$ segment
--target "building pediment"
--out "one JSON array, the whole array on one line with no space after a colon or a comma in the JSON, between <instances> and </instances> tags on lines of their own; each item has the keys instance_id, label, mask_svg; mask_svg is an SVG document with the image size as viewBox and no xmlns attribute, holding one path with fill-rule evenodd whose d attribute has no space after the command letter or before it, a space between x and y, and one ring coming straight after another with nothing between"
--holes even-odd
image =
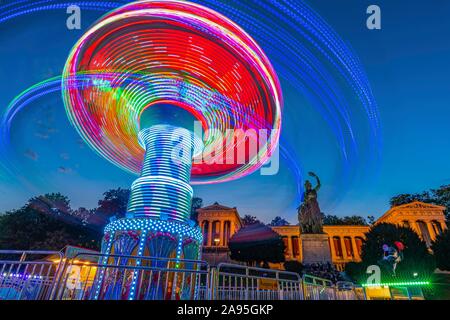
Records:
<instances>
[{"instance_id":1,"label":"building pediment","mask_svg":"<svg viewBox=\"0 0 450 320\"><path fill-rule=\"evenodd\" d=\"M388 222L400 222L401 219L405 219L407 220L411 219L415 220L420 219L432 219L445 220L444 212L446 207L418 201L414 201L403 205L395 206L390 209L381 217L377 221L377 223Z\"/></svg>"},{"instance_id":2,"label":"building pediment","mask_svg":"<svg viewBox=\"0 0 450 320\"><path fill-rule=\"evenodd\" d=\"M428 203L426 203L418 201L415 201L410 203L394 207L396 209L418 209L416 208L423 209L433 209L443 210L447 209L443 206L436 205Z\"/></svg>"},{"instance_id":3,"label":"building pediment","mask_svg":"<svg viewBox=\"0 0 450 320\"><path fill-rule=\"evenodd\" d=\"M236 208L233 208L222 205L217 202L213 204L202 208L197 209L199 221L206 220L228 220L238 228L242 226L242 222L238 212Z\"/></svg>"},{"instance_id":4,"label":"building pediment","mask_svg":"<svg viewBox=\"0 0 450 320\"><path fill-rule=\"evenodd\" d=\"M197 210L204 211L235 211L236 209L237 208L232 208L222 205L217 202L216 202L213 204L199 209Z\"/></svg>"}]
</instances>

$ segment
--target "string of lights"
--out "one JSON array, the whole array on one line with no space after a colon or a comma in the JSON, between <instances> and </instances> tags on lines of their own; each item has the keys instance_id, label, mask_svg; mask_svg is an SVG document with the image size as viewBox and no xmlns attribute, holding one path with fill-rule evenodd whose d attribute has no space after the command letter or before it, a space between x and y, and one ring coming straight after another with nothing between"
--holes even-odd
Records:
<instances>
[{"instance_id":1,"label":"string of lights","mask_svg":"<svg viewBox=\"0 0 450 320\"><path fill-rule=\"evenodd\" d=\"M430 282L428 281L408 281L404 282L398 282L378 283L373 283L367 284L369 283L362 284L363 287L392 287L419 286L426 286L430 285Z\"/></svg>"}]
</instances>

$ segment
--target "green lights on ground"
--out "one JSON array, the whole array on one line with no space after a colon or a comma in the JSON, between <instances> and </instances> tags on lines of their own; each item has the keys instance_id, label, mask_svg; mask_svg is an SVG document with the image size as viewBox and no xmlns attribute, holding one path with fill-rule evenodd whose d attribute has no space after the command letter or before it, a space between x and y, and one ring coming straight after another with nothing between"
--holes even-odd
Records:
<instances>
[{"instance_id":1,"label":"green lights on ground","mask_svg":"<svg viewBox=\"0 0 450 320\"><path fill-rule=\"evenodd\" d=\"M375 283L371 284L365 283L367 284L362 284L363 287L376 287L395 286L425 286L430 285L430 282L428 281L410 281L408 282L400 282L380 283Z\"/></svg>"}]
</instances>

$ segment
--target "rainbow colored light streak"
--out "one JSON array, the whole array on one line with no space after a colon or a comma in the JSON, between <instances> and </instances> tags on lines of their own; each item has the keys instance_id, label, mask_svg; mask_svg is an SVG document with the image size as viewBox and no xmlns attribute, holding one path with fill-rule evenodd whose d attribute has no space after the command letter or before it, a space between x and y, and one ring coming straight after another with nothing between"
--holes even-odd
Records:
<instances>
[{"instance_id":1,"label":"rainbow colored light streak","mask_svg":"<svg viewBox=\"0 0 450 320\"><path fill-rule=\"evenodd\" d=\"M260 148L256 154L247 154L248 163L218 164L193 163L192 184L210 183L233 180L253 172L263 165L271 155L279 140L281 121L282 97L280 85L274 70L266 56L253 39L239 27L224 16L197 4L173 0L159 1L143 1L126 5L106 15L81 37L70 54L63 73L63 96L68 117L85 141L96 151L111 162L128 171L139 175L145 151L136 143L140 128L139 119L144 110L160 103L170 103L185 109L201 122L206 133L204 157L209 157L214 150L222 149L232 153L238 146L235 141L225 140L228 144L221 148L224 141L219 133L225 134L226 129L259 130L264 129L269 133L268 146ZM93 86L80 86L76 84L76 75L97 72L98 78ZM148 85L129 81L129 75L139 74Z\"/></svg>"},{"instance_id":2,"label":"rainbow colored light streak","mask_svg":"<svg viewBox=\"0 0 450 320\"><path fill-rule=\"evenodd\" d=\"M341 191L335 195L341 197L355 172L365 172L372 177L377 174L381 160L382 145L381 124L377 105L363 66L351 46L339 36L333 28L302 0L293 1L289 0L266 1L252 0L192 0L195 2L209 7L229 17L250 34L259 44L270 59L284 85L292 88L305 98L308 105L319 113L333 133L343 161L336 183L336 189ZM128 0L101 1L65 0L50 0L30 1L19 0L0 5L0 24L42 12L63 11L70 5L78 5L82 11L107 12L129 2ZM3 114L1 128L9 128L2 131L0 154L2 167L8 175L16 177L20 174L20 169L15 169L15 161L4 146L9 142L8 130L16 115L25 105L24 100L9 104L15 109L2 110ZM288 165L294 175L293 180L297 181L298 197L293 203L299 203L302 190L301 155L291 146L296 143L289 135L284 135L280 151L288 161ZM286 131L303 125L303 119L296 117L298 108L305 106L288 103L289 107L285 109L284 124ZM30 101L36 97L59 90L46 84L23 93L20 97L26 97Z\"/></svg>"}]
</instances>

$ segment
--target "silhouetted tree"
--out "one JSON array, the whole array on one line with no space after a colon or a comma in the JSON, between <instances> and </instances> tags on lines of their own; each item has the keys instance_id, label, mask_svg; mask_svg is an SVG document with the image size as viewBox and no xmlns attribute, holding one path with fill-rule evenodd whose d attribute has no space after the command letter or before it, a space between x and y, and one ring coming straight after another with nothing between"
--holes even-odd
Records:
<instances>
[{"instance_id":1,"label":"silhouetted tree","mask_svg":"<svg viewBox=\"0 0 450 320\"><path fill-rule=\"evenodd\" d=\"M448 223L449 219L450 207L450 185L444 185L436 189L432 189L425 191L421 193L411 194L402 194L392 197L390 201L391 206L397 206L409 203L415 201L419 201L443 206L447 208L444 213L446 217Z\"/></svg>"},{"instance_id":2,"label":"silhouetted tree","mask_svg":"<svg viewBox=\"0 0 450 320\"><path fill-rule=\"evenodd\" d=\"M83 207L81 207L76 210L75 209L72 213L73 216L81 221L84 226L88 225L89 221L89 220L94 213L95 215L95 210L91 209L92 210L89 210Z\"/></svg>"},{"instance_id":3,"label":"silhouetted tree","mask_svg":"<svg viewBox=\"0 0 450 320\"><path fill-rule=\"evenodd\" d=\"M104 193L104 198L98 201L98 206L95 210L95 213L91 215L88 221L89 224L93 225L102 230L105 225L108 224L111 218L118 219L125 217L127 211L127 207L130 194L130 190L126 189L119 188L117 189L112 189Z\"/></svg>"},{"instance_id":4,"label":"silhouetted tree","mask_svg":"<svg viewBox=\"0 0 450 320\"><path fill-rule=\"evenodd\" d=\"M395 196L390 199L390 203L391 207L393 207L413 202L413 201L430 202L430 196L428 192L425 192L421 194L418 193L414 194L402 194Z\"/></svg>"},{"instance_id":5,"label":"silhouetted tree","mask_svg":"<svg viewBox=\"0 0 450 320\"><path fill-rule=\"evenodd\" d=\"M272 226L283 226L290 225L290 223L286 220L285 219L280 217L281 216L277 216L267 225Z\"/></svg>"},{"instance_id":6,"label":"silhouetted tree","mask_svg":"<svg viewBox=\"0 0 450 320\"><path fill-rule=\"evenodd\" d=\"M343 219L343 225L361 225L366 226L367 224L366 220L363 217L354 215L352 216L345 216Z\"/></svg>"},{"instance_id":7,"label":"silhouetted tree","mask_svg":"<svg viewBox=\"0 0 450 320\"><path fill-rule=\"evenodd\" d=\"M51 214L51 213L59 215L70 215L72 210L70 206L70 201L67 196L65 196L59 193L51 193L31 198L28 202L28 206L45 213Z\"/></svg>"},{"instance_id":8,"label":"silhouetted tree","mask_svg":"<svg viewBox=\"0 0 450 320\"><path fill-rule=\"evenodd\" d=\"M0 249L43 250L59 250L68 245L74 245L94 249L99 249L101 235L83 226L82 222L75 217L66 212L63 206L56 210L53 210L53 204L48 205L47 200L53 198L46 195L31 199L22 209L10 211L0 217ZM64 199L58 196L57 199Z\"/></svg>"},{"instance_id":9,"label":"silhouetted tree","mask_svg":"<svg viewBox=\"0 0 450 320\"><path fill-rule=\"evenodd\" d=\"M326 225L367 225L366 221L363 217L354 215L355 216L349 216L341 217L343 218L333 215L325 215L324 217L323 224Z\"/></svg>"},{"instance_id":10,"label":"silhouetted tree","mask_svg":"<svg viewBox=\"0 0 450 320\"><path fill-rule=\"evenodd\" d=\"M245 215L242 219L244 226L247 226L258 223L262 223L254 216L249 215Z\"/></svg>"},{"instance_id":11,"label":"silhouetted tree","mask_svg":"<svg viewBox=\"0 0 450 320\"><path fill-rule=\"evenodd\" d=\"M323 225L342 225L343 223L342 219L340 217L333 215L324 215L323 221Z\"/></svg>"},{"instance_id":12,"label":"silhouetted tree","mask_svg":"<svg viewBox=\"0 0 450 320\"><path fill-rule=\"evenodd\" d=\"M450 233L449 229L445 229L447 230L441 234L437 236L435 241L432 245L432 249L436 260L437 267L441 270L450 271Z\"/></svg>"},{"instance_id":13,"label":"silhouetted tree","mask_svg":"<svg viewBox=\"0 0 450 320\"><path fill-rule=\"evenodd\" d=\"M431 190L431 200L430 202L437 205L445 206L446 208L445 212L444 213L446 217L447 223L448 223L450 216L450 185L444 185L440 187L441 188Z\"/></svg>"},{"instance_id":14,"label":"silhouetted tree","mask_svg":"<svg viewBox=\"0 0 450 320\"><path fill-rule=\"evenodd\" d=\"M197 197L193 197L191 207L190 219L196 222L197 225L198 223L198 214L197 209L199 209L203 206L203 202L202 198Z\"/></svg>"}]
</instances>

